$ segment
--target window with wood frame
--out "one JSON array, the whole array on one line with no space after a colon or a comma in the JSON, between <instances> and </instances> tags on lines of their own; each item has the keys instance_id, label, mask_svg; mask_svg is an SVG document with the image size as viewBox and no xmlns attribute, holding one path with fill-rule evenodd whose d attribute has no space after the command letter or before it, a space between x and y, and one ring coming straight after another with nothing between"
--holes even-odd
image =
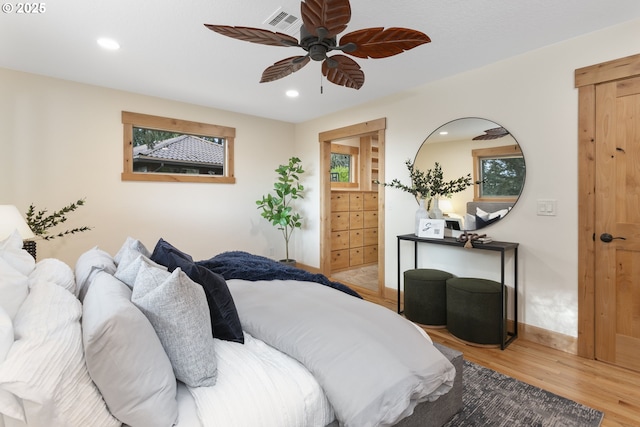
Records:
<instances>
[{"instance_id":1,"label":"window with wood frame","mask_svg":"<svg viewBox=\"0 0 640 427\"><path fill-rule=\"evenodd\" d=\"M122 181L206 182L213 183L235 183L233 163L233 151L236 128L122 111L122 119L124 135L123 170L121 177Z\"/></svg>"},{"instance_id":2,"label":"window with wood frame","mask_svg":"<svg viewBox=\"0 0 640 427\"><path fill-rule=\"evenodd\" d=\"M474 201L516 201L522 190L525 178L525 163L521 148L517 144L513 145L472 150L474 182L478 183L474 187Z\"/></svg>"},{"instance_id":3,"label":"window with wood frame","mask_svg":"<svg viewBox=\"0 0 640 427\"><path fill-rule=\"evenodd\" d=\"M358 175L359 147L332 143L331 146L331 157L330 176L331 188L357 188L359 184Z\"/></svg>"}]
</instances>

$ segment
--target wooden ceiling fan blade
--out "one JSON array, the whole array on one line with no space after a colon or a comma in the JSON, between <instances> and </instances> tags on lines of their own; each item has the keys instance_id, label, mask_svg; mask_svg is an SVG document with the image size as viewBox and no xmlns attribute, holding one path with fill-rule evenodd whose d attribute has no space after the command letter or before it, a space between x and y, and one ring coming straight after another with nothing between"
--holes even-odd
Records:
<instances>
[{"instance_id":1,"label":"wooden ceiling fan blade","mask_svg":"<svg viewBox=\"0 0 640 427\"><path fill-rule=\"evenodd\" d=\"M209 29L220 34L233 38L244 41L261 44L275 46L297 46L299 41L295 38L286 34L256 28L237 26L216 25L208 24L203 24Z\"/></svg>"},{"instance_id":2,"label":"wooden ceiling fan blade","mask_svg":"<svg viewBox=\"0 0 640 427\"><path fill-rule=\"evenodd\" d=\"M354 44L358 47L352 51L344 51L350 55L362 58L384 58L399 54L431 41L427 35L419 31L405 28L394 27L385 29L384 27L375 27L354 31L343 36L340 40L340 45Z\"/></svg>"},{"instance_id":3,"label":"wooden ceiling fan blade","mask_svg":"<svg viewBox=\"0 0 640 427\"><path fill-rule=\"evenodd\" d=\"M498 128L494 128L486 130L485 129L485 134L474 137L472 140L491 140L500 138L505 136L509 134L509 132L503 127L496 127Z\"/></svg>"},{"instance_id":4,"label":"wooden ceiling fan blade","mask_svg":"<svg viewBox=\"0 0 640 427\"><path fill-rule=\"evenodd\" d=\"M348 57L343 55L335 55L323 61L322 68L322 73L332 83L354 89L359 89L363 86L365 78L363 72L360 67L355 61Z\"/></svg>"},{"instance_id":5,"label":"wooden ceiling fan blade","mask_svg":"<svg viewBox=\"0 0 640 427\"><path fill-rule=\"evenodd\" d=\"M296 56L284 59L275 63L271 66L265 69L262 75L260 82L261 83L269 82L277 80L287 76L297 71L310 62L309 56Z\"/></svg>"},{"instance_id":6,"label":"wooden ceiling fan blade","mask_svg":"<svg viewBox=\"0 0 640 427\"><path fill-rule=\"evenodd\" d=\"M332 38L346 29L351 17L351 10L349 0L303 0L301 4L301 12L303 23L308 32L315 37L319 37L318 28L322 28L326 29L326 34L321 34L328 38Z\"/></svg>"}]
</instances>

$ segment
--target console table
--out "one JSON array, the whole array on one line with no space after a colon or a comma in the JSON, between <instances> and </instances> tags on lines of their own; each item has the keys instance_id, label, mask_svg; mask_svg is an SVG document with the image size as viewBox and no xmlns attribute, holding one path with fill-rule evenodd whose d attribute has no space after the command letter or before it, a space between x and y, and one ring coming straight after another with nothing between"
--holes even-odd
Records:
<instances>
[{"instance_id":1,"label":"console table","mask_svg":"<svg viewBox=\"0 0 640 427\"><path fill-rule=\"evenodd\" d=\"M503 308L502 306L502 318L500 336L504 338L501 344L501 350L507 347L511 342L517 338L518 330L517 300L518 296L517 274L518 260L518 243L495 241L488 243L472 243L473 249L469 248L469 250L483 250L500 252L500 260ZM419 237L414 234L397 235L397 293L398 297L397 302L397 312L402 314L401 305L401 292L400 288L401 276L401 241L407 241L414 242L414 268L418 268L418 244L442 245L456 247L464 249L465 242L459 242L454 238L450 237L446 237L442 239L435 239ZM512 251L514 255L514 289L513 302L514 324L513 331L504 331L504 324L507 319L507 308L504 302L505 270L505 252Z\"/></svg>"}]
</instances>

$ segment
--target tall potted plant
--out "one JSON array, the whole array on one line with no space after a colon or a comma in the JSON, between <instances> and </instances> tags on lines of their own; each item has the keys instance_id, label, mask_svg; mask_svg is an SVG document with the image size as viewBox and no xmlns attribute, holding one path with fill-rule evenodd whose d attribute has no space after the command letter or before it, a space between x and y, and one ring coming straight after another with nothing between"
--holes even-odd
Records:
<instances>
[{"instance_id":1,"label":"tall potted plant","mask_svg":"<svg viewBox=\"0 0 640 427\"><path fill-rule=\"evenodd\" d=\"M304 187L300 182L300 174L304 173L300 159L296 157L291 157L287 164L281 165L275 170L279 176L277 181L274 184L274 194L269 193L256 202L258 209L262 209L261 216L269 221L282 232L285 242L285 259L280 261L291 264L295 264L295 260L290 259L289 254L289 242L292 235L296 228L301 228L302 224L302 216L297 212L295 212L292 202L299 198L303 198Z\"/></svg>"}]
</instances>

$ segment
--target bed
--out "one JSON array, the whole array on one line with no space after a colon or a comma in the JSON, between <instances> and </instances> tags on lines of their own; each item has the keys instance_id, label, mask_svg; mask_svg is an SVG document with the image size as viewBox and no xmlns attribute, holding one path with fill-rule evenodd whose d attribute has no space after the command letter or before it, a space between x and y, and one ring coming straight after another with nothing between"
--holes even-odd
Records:
<instances>
[{"instance_id":1,"label":"bed","mask_svg":"<svg viewBox=\"0 0 640 427\"><path fill-rule=\"evenodd\" d=\"M432 343L425 331L390 310L363 300L356 292L338 282L244 252L228 252L198 262L161 238L150 252L142 242L129 237L114 256L97 247L87 250L72 269L57 259L32 260L16 233L0 245L0 426L118 426L237 427L440 426L462 408L462 354Z\"/></svg>"}]
</instances>

